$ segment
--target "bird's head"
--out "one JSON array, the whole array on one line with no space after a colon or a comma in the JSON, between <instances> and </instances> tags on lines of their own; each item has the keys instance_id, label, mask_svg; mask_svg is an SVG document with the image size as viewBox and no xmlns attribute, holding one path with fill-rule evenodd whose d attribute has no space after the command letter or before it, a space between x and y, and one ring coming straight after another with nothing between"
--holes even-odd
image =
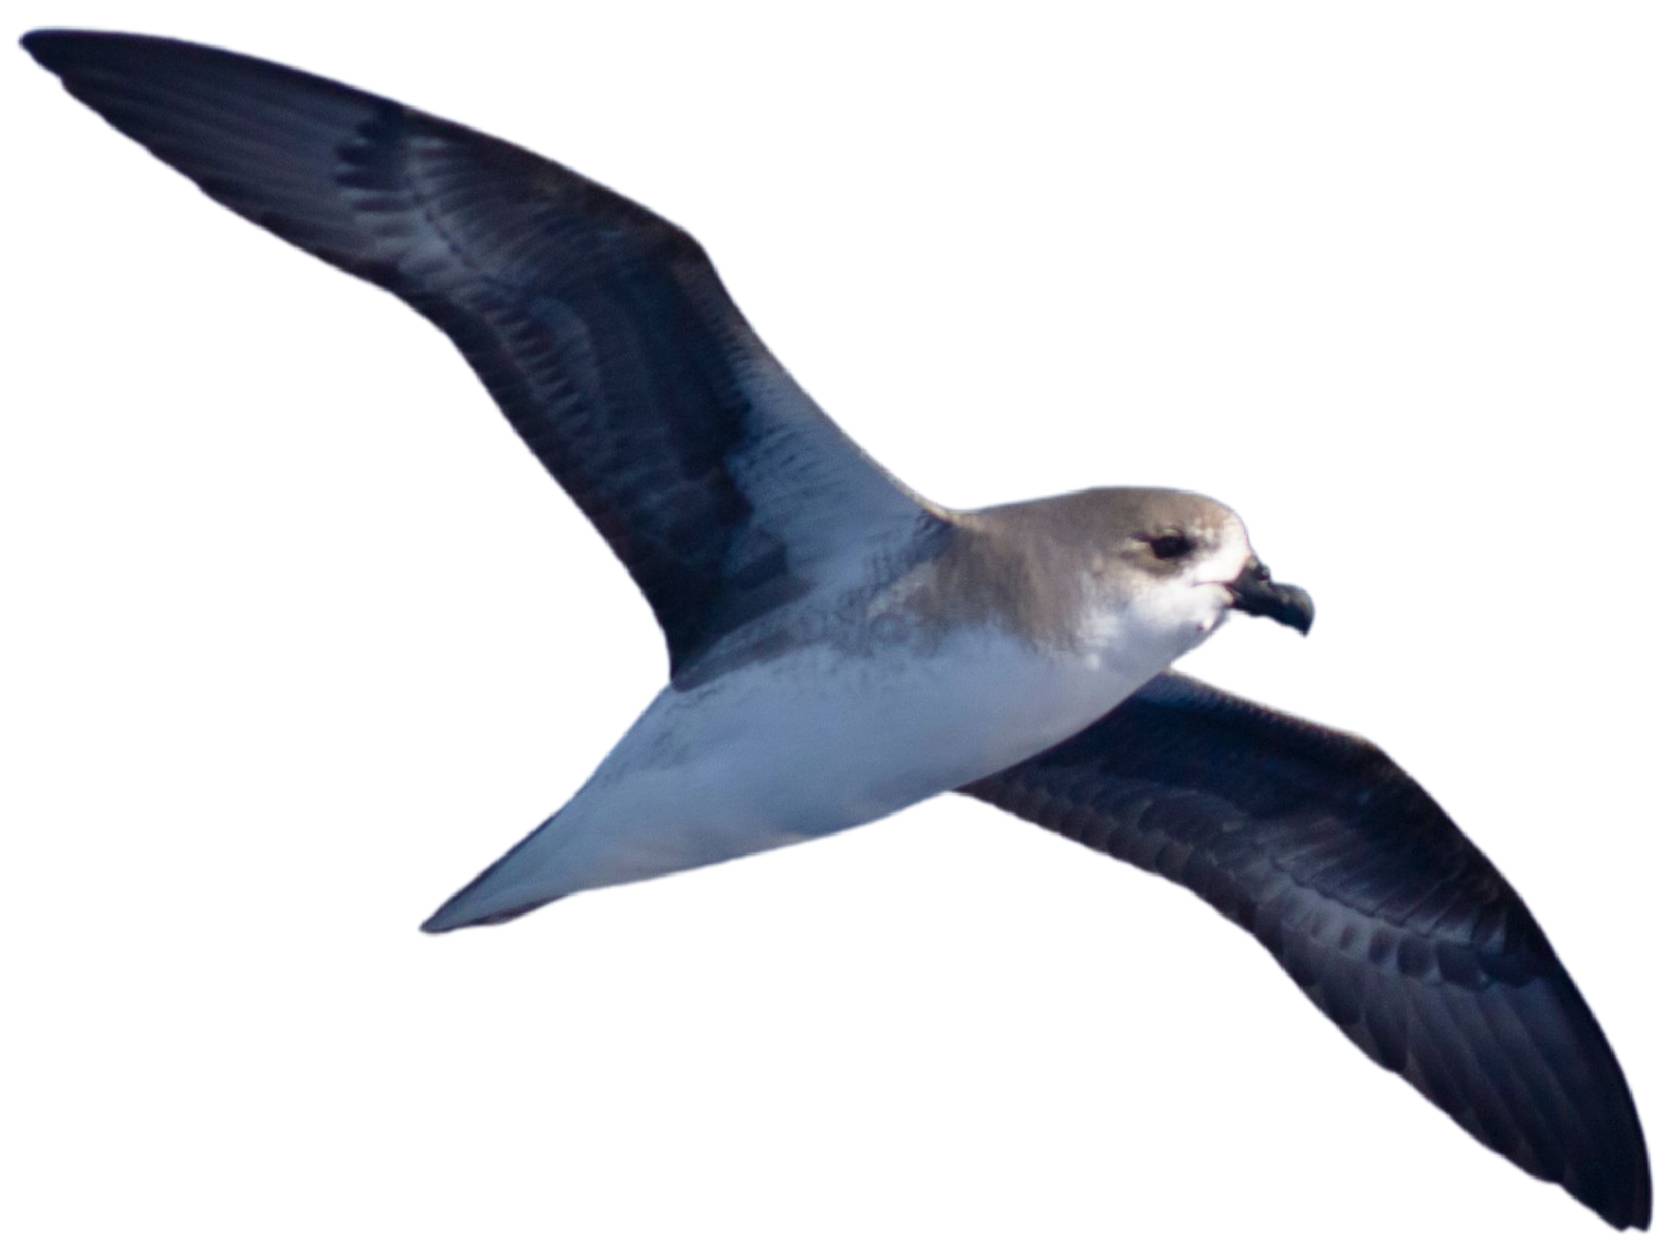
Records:
<instances>
[{"instance_id":1,"label":"bird's head","mask_svg":"<svg viewBox=\"0 0 1673 1255\"><path fill-rule=\"evenodd\" d=\"M1231 509L1208 497L1176 490L1145 488L1115 488L1084 493L1083 506L1096 510L1098 545L1090 564L1089 578L1103 595L1089 601L1095 618L1098 604L1121 606L1121 633L1133 645L1135 633L1180 654L1202 641L1223 623L1230 609L1270 618L1306 634L1314 618L1311 598L1298 586L1272 583L1269 569L1256 557L1241 519Z\"/></svg>"}]
</instances>

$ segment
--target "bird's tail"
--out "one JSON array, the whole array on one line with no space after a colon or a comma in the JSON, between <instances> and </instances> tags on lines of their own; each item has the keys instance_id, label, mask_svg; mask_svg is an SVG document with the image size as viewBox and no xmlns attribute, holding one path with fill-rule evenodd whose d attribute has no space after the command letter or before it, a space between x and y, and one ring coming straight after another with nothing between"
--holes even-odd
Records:
<instances>
[{"instance_id":1,"label":"bird's tail","mask_svg":"<svg viewBox=\"0 0 1673 1255\"><path fill-rule=\"evenodd\" d=\"M425 933L442 933L465 927L503 923L527 913L564 895L566 891L556 887L550 868L543 868L542 845L541 836L561 820L561 810L452 895L420 926Z\"/></svg>"},{"instance_id":2,"label":"bird's tail","mask_svg":"<svg viewBox=\"0 0 1673 1255\"><path fill-rule=\"evenodd\" d=\"M692 813L702 809L691 795L640 776L628 784L587 789L452 896L420 927L428 933L506 922L572 893L647 879L720 862L802 841L815 834L764 830L756 825L735 825L716 815L706 822Z\"/></svg>"}]
</instances>

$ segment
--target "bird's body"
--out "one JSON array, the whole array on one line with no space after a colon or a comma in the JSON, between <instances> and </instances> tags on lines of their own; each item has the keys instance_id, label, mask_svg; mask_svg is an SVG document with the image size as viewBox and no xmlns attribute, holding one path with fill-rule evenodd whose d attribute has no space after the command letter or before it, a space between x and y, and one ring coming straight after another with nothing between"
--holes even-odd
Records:
<instances>
[{"instance_id":1,"label":"bird's body","mask_svg":"<svg viewBox=\"0 0 1673 1255\"><path fill-rule=\"evenodd\" d=\"M808 398L747 325L695 239L647 209L523 149L377 96L274 64L169 39L43 30L24 43L75 95L232 210L312 254L395 295L437 325L462 352L529 449L581 507L644 592L669 645L670 681L571 802L443 906L425 926L434 932L504 920L571 893L720 861L861 824L955 789L1185 885L1255 936L1359 1050L1402 1076L1476 1138L1623 1227L1649 1224L1649 1162L1631 1093L1607 1040L1525 903L1423 789L1370 743L1268 710L1166 670L1238 609L1306 631L1314 614L1306 593L1271 581L1235 513L1206 497L1163 489L1107 488L966 513L929 504L872 462Z\"/></svg>"},{"instance_id":2,"label":"bird's body","mask_svg":"<svg viewBox=\"0 0 1673 1255\"><path fill-rule=\"evenodd\" d=\"M826 644L809 645L729 672L694 689L664 688L569 803L425 924L432 931L499 919L580 890L622 883L735 858L861 825L1014 763L1082 728L1134 689L1136 677L1124 677L1123 692L1109 683L1077 685L1087 674L992 631L969 630L921 661L883 650L858 659Z\"/></svg>"},{"instance_id":3,"label":"bird's body","mask_svg":"<svg viewBox=\"0 0 1673 1255\"><path fill-rule=\"evenodd\" d=\"M851 828L999 771L1070 737L1119 704L1220 625L1232 601L1223 589L1251 558L1242 527L1222 506L1187 494L1140 491L1145 507L1214 518L1226 540L1173 596L1190 604L1182 617L1171 602L1134 596L1130 583L1096 570L1099 532L1079 525L1091 514L1114 519L1132 494L1105 490L961 515L941 511L901 552L885 555L858 581L794 601L696 663L686 681L663 689L571 802L439 910L425 925L433 931L507 918L573 892L705 865Z\"/></svg>"}]
</instances>

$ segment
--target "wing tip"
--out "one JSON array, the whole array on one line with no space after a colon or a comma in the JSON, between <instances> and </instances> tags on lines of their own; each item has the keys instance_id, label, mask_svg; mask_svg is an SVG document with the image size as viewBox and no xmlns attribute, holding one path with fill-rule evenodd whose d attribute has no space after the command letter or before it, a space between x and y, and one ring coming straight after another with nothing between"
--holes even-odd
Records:
<instances>
[{"instance_id":1,"label":"wing tip","mask_svg":"<svg viewBox=\"0 0 1673 1255\"><path fill-rule=\"evenodd\" d=\"M1618 1231L1636 1230L1648 1231L1651 1220L1651 1202L1647 1191L1624 1205L1607 1205L1581 1198L1580 1201L1592 1209L1603 1220Z\"/></svg>"},{"instance_id":2,"label":"wing tip","mask_svg":"<svg viewBox=\"0 0 1673 1255\"><path fill-rule=\"evenodd\" d=\"M71 93L80 96L78 86L106 78L127 79L156 75L165 67L185 64L203 56L237 57L211 47L162 36L112 31L48 27L31 30L19 37L19 45L42 67L59 78Z\"/></svg>"},{"instance_id":3,"label":"wing tip","mask_svg":"<svg viewBox=\"0 0 1673 1255\"><path fill-rule=\"evenodd\" d=\"M72 28L45 27L30 30L19 38L20 46L43 67L60 76L89 53L145 43L173 43L160 37Z\"/></svg>"},{"instance_id":4,"label":"wing tip","mask_svg":"<svg viewBox=\"0 0 1673 1255\"><path fill-rule=\"evenodd\" d=\"M1650 1157L1642 1120L1622 1063L1590 1007L1553 950L1551 959L1567 986L1573 1005L1571 1015L1582 1032L1589 1028L1599 1090L1591 1094L1596 1148L1604 1162L1585 1165L1586 1169L1559 1182L1576 1199L1617 1230L1649 1229L1653 1210L1653 1187Z\"/></svg>"},{"instance_id":5,"label":"wing tip","mask_svg":"<svg viewBox=\"0 0 1673 1255\"><path fill-rule=\"evenodd\" d=\"M1615 1197L1604 1199L1589 1198L1576 1194L1580 1201L1593 1208L1601 1218L1618 1230L1636 1229L1647 1232L1651 1223L1653 1207L1653 1190L1647 1148L1640 1128L1635 1127L1633 1131L1637 1138L1630 1185L1618 1191Z\"/></svg>"},{"instance_id":6,"label":"wing tip","mask_svg":"<svg viewBox=\"0 0 1673 1255\"><path fill-rule=\"evenodd\" d=\"M58 73L63 54L73 46L80 32L57 28L37 28L27 32L20 37L19 44L36 62L53 73Z\"/></svg>"}]
</instances>

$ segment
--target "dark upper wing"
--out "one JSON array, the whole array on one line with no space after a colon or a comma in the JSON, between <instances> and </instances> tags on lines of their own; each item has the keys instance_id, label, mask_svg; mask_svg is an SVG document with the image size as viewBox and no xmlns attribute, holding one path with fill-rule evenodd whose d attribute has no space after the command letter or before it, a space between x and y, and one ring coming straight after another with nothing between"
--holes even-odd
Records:
<instances>
[{"instance_id":1,"label":"dark upper wing","mask_svg":"<svg viewBox=\"0 0 1673 1255\"><path fill-rule=\"evenodd\" d=\"M396 294L438 325L459 347L528 446L589 516L644 591L664 629L675 675L734 627L795 599L842 556L864 550L866 538L900 535L922 518L922 506L842 435L771 357L734 307L699 245L679 228L595 183L510 144L337 83L263 61L174 40L102 33L38 31L23 44L71 93L236 212L312 254Z\"/></svg>"},{"instance_id":2,"label":"dark upper wing","mask_svg":"<svg viewBox=\"0 0 1673 1255\"><path fill-rule=\"evenodd\" d=\"M1539 1178L1555 1181L1615 1226L1648 1226L1651 1190L1646 1147L1626 1080L1598 1025L1534 919L1515 891L1415 782L1366 741L1274 712L1169 672L1086 731L1036 757L966 788L966 792L1187 887L1256 936L1315 1003L1372 1059L1401 1075L1477 1138Z\"/></svg>"}]
</instances>

